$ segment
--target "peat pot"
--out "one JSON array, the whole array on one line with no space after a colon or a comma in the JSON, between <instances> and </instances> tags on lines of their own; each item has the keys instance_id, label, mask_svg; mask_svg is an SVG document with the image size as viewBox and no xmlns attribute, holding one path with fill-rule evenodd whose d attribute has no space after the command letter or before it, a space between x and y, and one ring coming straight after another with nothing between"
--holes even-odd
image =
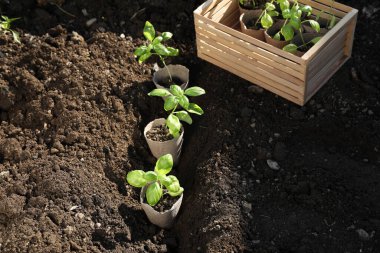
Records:
<instances>
[{"instance_id":1,"label":"peat pot","mask_svg":"<svg viewBox=\"0 0 380 253\"><path fill-rule=\"evenodd\" d=\"M275 23L274 23L272 27L271 27L266 31L265 32L265 39L267 43L280 49L281 49L285 46L291 42L287 41L279 41L274 39L273 37L276 33L280 31L284 23L284 20L280 20Z\"/></svg>"},{"instance_id":2,"label":"peat pot","mask_svg":"<svg viewBox=\"0 0 380 253\"><path fill-rule=\"evenodd\" d=\"M253 10L251 11L245 12L241 14L239 19L241 30L243 33L251 36L259 40L264 41L265 41L264 31L265 30L261 28L257 30L256 29L248 28L247 25L250 22L254 23L258 19L261 14L262 11L260 10Z\"/></svg>"},{"instance_id":3,"label":"peat pot","mask_svg":"<svg viewBox=\"0 0 380 253\"><path fill-rule=\"evenodd\" d=\"M141 189L140 196L140 202L144 211L146 214L150 222L162 228L167 228L165 229L171 228L179 211L182 202L183 196L183 194L181 194L180 198L176 201L170 209L163 212L159 212L157 211L147 203L144 203L145 193L148 186L148 184Z\"/></svg>"},{"instance_id":4,"label":"peat pot","mask_svg":"<svg viewBox=\"0 0 380 253\"><path fill-rule=\"evenodd\" d=\"M147 125L144 130L144 136L147 142L153 156L157 158L157 159L162 156L167 154L171 154L173 158L174 164L177 164L181 153L182 146L183 140L184 130L182 127L182 132L179 137L166 141L156 141L152 140L147 137L147 132L156 126L165 125L165 123L166 119L162 118L160 118L152 121L148 124Z\"/></svg>"},{"instance_id":5,"label":"peat pot","mask_svg":"<svg viewBox=\"0 0 380 253\"><path fill-rule=\"evenodd\" d=\"M168 65L167 68L161 68L153 74L153 81L155 85L158 88L162 88L167 89L170 87L165 87L161 85L161 84L169 82L170 76L168 72L168 68L170 73L175 84L179 85L183 90L187 87L189 80L189 69L182 65Z\"/></svg>"},{"instance_id":6,"label":"peat pot","mask_svg":"<svg viewBox=\"0 0 380 253\"><path fill-rule=\"evenodd\" d=\"M301 34L296 35L292 40L291 43L295 44L298 48L299 47L303 45L302 37L305 43L309 43L312 40L317 37L319 37L323 36L323 34L317 33L303 33L301 39ZM297 50L295 53L295 55L302 57L306 52L304 52ZM310 47L312 46L314 45L310 45Z\"/></svg>"}]
</instances>

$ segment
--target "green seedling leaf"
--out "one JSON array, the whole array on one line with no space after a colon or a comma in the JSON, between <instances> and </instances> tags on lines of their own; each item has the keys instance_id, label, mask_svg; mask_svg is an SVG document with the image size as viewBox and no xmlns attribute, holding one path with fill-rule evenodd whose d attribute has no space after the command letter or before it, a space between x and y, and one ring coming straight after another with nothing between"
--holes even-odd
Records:
<instances>
[{"instance_id":1,"label":"green seedling leaf","mask_svg":"<svg viewBox=\"0 0 380 253\"><path fill-rule=\"evenodd\" d=\"M162 188L161 188L159 183L157 182L156 182L149 185L146 192L146 198L149 205L154 206L159 202L163 194Z\"/></svg>"},{"instance_id":2,"label":"green seedling leaf","mask_svg":"<svg viewBox=\"0 0 380 253\"><path fill-rule=\"evenodd\" d=\"M331 29L335 26L336 22L336 17L334 16L333 15L329 23L328 28L329 29Z\"/></svg>"},{"instance_id":3,"label":"green seedling leaf","mask_svg":"<svg viewBox=\"0 0 380 253\"><path fill-rule=\"evenodd\" d=\"M269 11L268 13L271 17L275 17L279 16L279 12L278 12L274 10L273 11Z\"/></svg>"},{"instance_id":4,"label":"green seedling leaf","mask_svg":"<svg viewBox=\"0 0 380 253\"><path fill-rule=\"evenodd\" d=\"M179 50L172 47L167 47L167 49L169 52L168 56L178 56L179 54Z\"/></svg>"},{"instance_id":5,"label":"green seedling leaf","mask_svg":"<svg viewBox=\"0 0 380 253\"><path fill-rule=\"evenodd\" d=\"M273 36L273 40L274 39L278 41L282 40L281 39L281 35L280 32L278 32Z\"/></svg>"},{"instance_id":6,"label":"green seedling leaf","mask_svg":"<svg viewBox=\"0 0 380 253\"><path fill-rule=\"evenodd\" d=\"M143 33L146 39L150 40L148 41L153 41L155 37L155 30L152 24L148 21L146 21L143 31Z\"/></svg>"},{"instance_id":7,"label":"green seedling leaf","mask_svg":"<svg viewBox=\"0 0 380 253\"><path fill-rule=\"evenodd\" d=\"M184 109L188 109L189 105L189 99L184 95L178 97L179 103Z\"/></svg>"},{"instance_id":8,"label":"green seedling leaf","mask_svg":"<svg viewBox=\"0 0 380 253\"><path fill-rule=\"evenodd\" d=\"M170 88L170 92L174 95L178 97L182 96L184 93L181 87L177 85L171 85Z\"/></svg>"},{"instance_id":9,"label":"green seedling leaf","mask_svg":"<svg viewBox=\"0 0 380 253\"><path fill-rule=\"evenodd\" d=\"M267 13L266 13L262 16L261 21L261 25L266 29L270 28L273 24L273 20L271 16Z\"/></svg>"},{"instance_id":10,"label":"green seedling leaf","mask_svg":"<svg viewBox=\"0 0 380 253\"><path fill-rule=\"evenodd\" d=\"M178 181L177 182L173 182L166 187L168 190L168 191L173 192L178 192L180 189L180 185Z\"/></svg>"},{"instance_id":11,"label":"green seedling leaf","mask_svg":"<svg viewBox=\"0 0 380 253\"><path fill-rule=\"evenodd\" d=\"M163 41L163 37L162 36L158 36L155 38L154 39L152 43L154 45L156 45L162 42L160 41Z\"/></svg>"},{"instance_id":12,"label":"green seedling leaf","mask_svg":"<svg viewBox=\"0 0 380 253\"><path fill-rule=\"evenodd\" d=\"M316 44L321 38L322 37L317 37L315 38L309 42L313 43L311 44Z\"/></svg>"},{"instance_id":13,"label":"green seedling leaf","mask_svg":"<svg viewBox=\"0 0 380 253\"><path fill-rule=\"evenodd\" d=\"M187 111L191 113L199 115L203 115L204 112L201 107L194 103L189 103L189 105Z\"/></svg>"},{"instance_id":14,"label":"green seedling leaf","mask_svg":"<svg viewBox=\"0 0 380 253\"><path fill-rule=\"evenodd\" d=\"M281 28L281 32L285 39L285 41L291 41L289 40L293 39L294 35L294 31L291 24L287 24Z\"/></svg>"},{"instance_id":15,"label":"green seedling leaf","mask_svg":"<svg viewBox=\"0 0 380 253\"><path fill-rule=\"evenodd\" d=\"M167 127L169 128L169 132L176 138L180 135L179 134L181 128L181 124L177 116L170 114L167 119L166 122Z\"/></svg>"},{"instance_id":16,"label":"green seedling leaf","mask_svg":"<svg viewBox=\"0 0 380 253\"><path fill-rule=\"evenodd\" d=\"M190 115L189 116L188 112L184 111L177 111L176 113L175 111L175 115L180 119L178 120L183 121L191 125L192 123L192 119Z\"/></svg>"},{"instance_id":17,"label":"green seedling leaf","mask_svg":"<svg viewBox=\"0 0 380 253\"><path fill-rule=\"evenodd\" d=\"M312 12L312 7L308 5L304 5L306 6L303 6L300 8L302 12L307 13L307 16L310 16Z\"/></svg>"},{"instance_id":18,"label":"green seedling leaf","mask_svg":"<svg viewBox=\"0 0 380 253\"><path fill-rule=\"evenodd\" d=\"M144 179L148 182L156 181L157 179L157 175L156 173L152 171L149 171L145 173L144 178Z\"/></svg>"},{"instance_id":19,"label":"green seedling leaf","mask_svg":"<svg viewBox=\"0 0 380 253\"><path fill-rule=\"evenodd\" d=\"M169 173L171 170L173 166L173 159L171 154L167 154L163 156L162 156L157 160L155 168L155 172L161 175L165 175Z\"/></svg>"},{"instance_id":20,"label":"green seedling leaf","mask_svg":"<svg viewBox=\"0 0 380 253\"><path fill-rule=\"evenodd\" d=\"M290 19L289 23L295 30L299 30L301 27L301 22L300 18L296 16L292 16Z\"/></svg>"},{"instance_id":21,"label":"green seedling leaf","mask_svg":"<svg viewBox=\"0 0 380 253\"><path fill-rule=\"evenodd\" d=\"M318 22L313 20L308 20L308 21L313 29L317 32L321 31L320 30L320 26Z\"/></svg>"},{"instance_id":22,"label":"green seedling leaf","mask_svg":"<svg viewBox=\"0 0 380 253\"><path fill-rule=\"evenodd\" d=\"M174 109L178 104L178 100L177 97L170 95L172 96L170 96L165 100L164 107L165 111L169 111Z\"/></svg>"},{"instance_id":23,"label":"green seedling leaf","mask_svg":"<svg viewBox=\"0 0 380 253\"><path fill-rule=\"evenodd\" d=\"M286 11L290 12L289 8L290 6L290 4L288 0L283 0L285 1L279 1L281 12L282 10L283 17L284 15L284 11Z\"/></svg>"},{"instance_id":24,"label":"green seedling leaf","mask_svg":"<svg viewBox=\"0 0 380 253\"><path fill-rule=\"evenodd\" d=\"M186 89L184 94L187 96L193 97L202 95L206 93L204 89L200 87L196 86L192 87L191 87L187 89Z\"/></svg>"},{"instance_id":25,"label":"green seedling leaf","mask_svg":"<svg viewBox=\"0 0 380 253\"><path fill-rule=\"evenodd\" d=\"M140 188L146 185L147 181L144 177L145 173L144 171L140 170L132 170L134 171L130 171L127 175L127 182L131 185L135 187L136 187Z\"/></svg>"},{"instance_id":26,"label":"green seedling leaf","mask_svg":"<svg viewBox=\"0 0 380 253\"><path fill-rule=\"evenodd\" d=\"M284 48L283 46L283 50L287 52L292 53L296 52L298 48L295 44L290 44L286 45Z\"/></svg>"},{"instance_id":27,"label":"green seedling leaf","mask_svg":"<svg viewBox=\"0 0 380 253\"><path fill-rule=\"evenodd\" d=\"M171 94L168 90L164 89L155 89L148 93L149 96L154 96L163 97L170 96Z\"/></svg>"},{"instance_id":28,"label":"green seedling leaf","mask_svg":"<svg viewBox=\"0 0 380 253\"><path fill-rule=\"evenodd\" d=\"M163 44L159 43L159 44L154 45L153 48L156 53L162 56L167 56L171 53L170 52Z\"/></svg>"},{"instance_id":29,"label":"green seedling leaf","mask_svg":"<svg viewBox=\"0 0 380 253\"><path fill-rule=\"evenodd\" d=\"M266 5L266 10L268 11L272 11L276 9L275 5L271 3L267 2Z\"/></svg>"},{"instance_id":30,"label":"green seedling leaf","mask_svg":"<svg viewBox=\"0 0 380 253\"><path fill-rule=\"evenodd\" d=\"M147 51L147 46L141 46L135 50L134 53L135 56L140 56L146 53Z\"/></svg>"},{"instance_id":31,"label":"green seedling leaf","mask_svg":"<svg viewBox=\"0 0 380 253\"><path fill-rule=\"evenodd\" d=\"M283 18L287 19L291 18L292 14L291 16L291 11L288 9L284 9L283 11L282 9L282 14Z\"/></svg>"},{"instance_id":32,"label":"green seedling leaf","mask_svg":"<svg viewBox=\"0 0 380 253\"><path fill-rule=\"evenodd\" d=\"M168 194L173 197L175 197L180 196L183 192L184 190L181 186L180 189L176 192L174 192L168 191Z\"/></svg>"},{"instance_id":33,"label":"green seedling leaf","mask_svg":"<svg viewBox=\"0 0 380 253\"><path fill-rule=\"evenodd\" d=\"M163 40L163 41L170 40L168 39L172 38L173 34L170 32L163 32L161 36L162 36Z\"/></svg>"},{"instance_id":34,"label":"green seedling leaf","mask_svg":"<svg viewBox=\"0 0 380 253\"><path fill-rule=\"evenodd\" d=\"M152 53L148 52L146 52L146 53L140 56L138 60L138 61L140 64L145 61L151 57Z\"/></svg>"}]
</instances>

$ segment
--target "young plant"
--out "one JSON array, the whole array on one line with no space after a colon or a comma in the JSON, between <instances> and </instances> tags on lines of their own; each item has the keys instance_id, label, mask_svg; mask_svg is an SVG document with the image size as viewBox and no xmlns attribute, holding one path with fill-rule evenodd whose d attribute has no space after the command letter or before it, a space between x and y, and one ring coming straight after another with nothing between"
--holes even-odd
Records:
<instances>
[{"instance_id":1,"label":"young plant","mask_svg":"<svg viewBox=\"0 0 380 253\"><path fill-rule=\"evenodd\" d=\"M272 26L274 22L272 17L278 16L280 14L275 10L276 8L274 4L273 4L275 0L273 0L271 1L266 3L264 9L257 20L255 24L255 26L256 28L259 22L264 29L268 29Z\"/></svg>"},{"instance_id":2,"label":"young plant","mask_svg":"<svg viewBox=\"0 0 380 253\"><path fill-rule=\"evenodd\" d=\"M326 11L328 12L322 10L316 17L316 21L318 21L320 17L321 14L323 13L327 13L331 15L331 19L328 20L327 27L325 27L329 30L333 28L335 26L336 22L336 17L332 12L332 8L334 4L335 0L331 0L331 3L329 7L329 11Z\"/></svg>"},{"instance_id":3,"label":"young plant","mask_svg":"<svg viewBox=\"0 0 380 253\"><path fill-rule=\"evenodd\" d=\"M312 28L318 32L319 32L320 28L319 23L314 20L306 20L302 21L302 16L310 16L312 12L312 7L308 5L299 5L297 0L294 1L294 2L291 8L288 0L277 0L277 2L280 6L282 15L285 20L279 32L276 33L273 38L276 40L281 40L282 35L285 41L289 41L293 39L295 34L296 29L300 33L302 39L302 24L308 22L309 22ZM289 47L284 47L284 50Z\"/></svg>"},{"instance_id":4,"label":"young plant","mask_svg":"<svg viewBox=\"0 0 380 253\"><path fill-rule=\"evenodd\" d=\"M302 44L298 46L297 45L293 43L287 45L282 49L290 53L294 53L300 49L303 48L308 48L308 47L313 45L317 43L321 38L322 37L316 37L311 40L307 42L305 42L305 38L304 40L303 36L301 32L300 36L302 41Z\"/></svg>"},{"instance_id":5,"label":"young plant","mask_svg":"<svg viewBox=\"0 0 380 253\"><path fill-rule=\"evenodd\" d=\"M147 40L147 45L143 45L139 47L134 51L134 55L137 57L140 64L144 62L148 59L153 55L157 55L164 66L167 70L169 75L170 80L168 81L172 82L172 77L170 72L165 62L165 58L168 57L178 56L179 50L172 47L166 46L161 42L167 41L172 38L173 34L170 32L164 32L160 35L156 37L156 32L154 26L148 21L146 21L143 31L144 36Z\"/></svg>"},{"instance_id":6,"label":"young plant","mask_svg":"<svg viewBox=\"0 0 380 253\"><path fill-rule=\"evenodd\" d=\"M146 200L150 206L155 206L160 200L164 194L168 194L173 197L179 196L183 193L184 189L180 185L179 181L176 176L171 175L167 176L168 173L172 170L173 164L173 159L171 153L166 155L162 156L157 160L155 167L153 171L144 172L143 170L136 170L130 171L127 175L126 179L129 184L135 187L141 188L148 185L146 192Z\"/></svg>"},{"instance_id":7,"label":"young plant","mask_svg":"<svg viewBox=\"0 0 380 253\"><path fill-rule=\"evenodd\" d=\"M6 16L1 16L0 25L0 31L7 32L11 32L13 36L14 41L18 43L21 43L19 35L19 33L11 29L11 23L21 18L9 18Z\"/></svg>"},{"instance_id":8,"label":"young plant","mask_svg":"<svg viewBox=\"0 0 380 253\"><path fill-rule=\"evenodd\" d=\"M166 97L164 104L164 110L170 113L166 120L166 126L168 129L170 134L175 138L179 137L182 126L181 121L183 121L189 124L192 124L192 119L189 113L200 115L204 113L201 107L194 103L190 103L188 97L192 97L199 96L205 94L205 90L201 88L196 86L188 88L184 91L179 85L171 85L169 90L163 89L154 89L147 95L151 96ZM184 110L177 111L179 104Z\"/></svg>"}]
</instances>

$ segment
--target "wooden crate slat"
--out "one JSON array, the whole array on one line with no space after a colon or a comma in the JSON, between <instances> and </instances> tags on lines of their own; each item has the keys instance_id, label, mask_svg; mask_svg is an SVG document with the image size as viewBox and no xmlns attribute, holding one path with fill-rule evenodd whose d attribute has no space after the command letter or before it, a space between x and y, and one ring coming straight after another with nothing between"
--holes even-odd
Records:
<instances>
[{"instance_id":1,"label":"wooden crate slat","mask_svg":"<svg viewBox=\"0 0 380 253\"><path fill-rule=\"evenodd\" d=\"M212 20L216 22L221 22L221 19L224 17L228 16L232 13L236 11L237 7L236 9L233 4L235 2L228 1L228 3L216 13L210 18Z\"/></svg>"},{"instance_id":2,"label":"wooden crate slat","mask_svg":"<svg viewBox=\"0 0 380 253\"><path fill-rule=\"evenodd\" d=\"M288 100L300 105L303 105L303 98L293 96L289 94L275 88L264 82L253 77L238 70L237 70L235 65L228 62L222 62L214 58L213 57L202 53L202 51L198 51L198 57L207 61L221 68L242 78L251 82L259 85L265 89L270 91Z\"/></svg>"},{"instance_id":3,"label":"wooden crate slat","mask_svg":"<svg viewBox=\"0 0 380 253\"><path fill-rule=\"evenodd\" d=\"M338 1L334 1L333 6L335 9L343 11L347 13L351 12L353 9L353 8L342 4L337 2ZM315 0L315 2L318 2L327 6L330 6L332 2L331 0ZM302 2L305 0L301 0L298 2Z\"/></svg>"},{"instance_id":4,"label":"wooden crate slat","mask_svg":"<svg viewBox=\"0 0 380 253\"><path fill-rule=\"evenodd\" d=\"M245 48L261 55L275 62L282 63L280 64L286 65L295 70L301 73L305 73L306 69L304 65L302 65L295 63L277 55L273 54L273 53L261 48L253 45L239 38L234 37L230 34L220 30L214 27L210 24L205 23L199 20L196 20L196 24L195 25L196 27L200 27L211 32L215 34L219 37L223 38L231 42L232 43L237 44ZM288 55L289 53L284 52Z\"/></svg>"},{"instance_id":5,"label":"wooden crate slat","mask_svg":"<svg viewBox=\"0 0 380 253\"><path fill-rule=\"evenodd\" d=\"M357 15L358 17L357 11L356 13L354 16L354 17L348 26L347 39L345 45L345 55L349 57L351 57L353 44L354 39L354 35L357 21Z\"/></svg>"},{"instance_id":6,"label":"wooden crate slat","mask_svg":"<svg viewBox=\"0 0 380 253\"><path fill-rule=\"evenodd\" d=\"M239 19L238 21L239 13L240 13L238 9L236 9L229 15L224 16L226 17L222 17L222 18L219 22L227 26L232 27L237 23L239 24Z\"/></svg>"},{"instance_id":7,"label":"wooden crate slat","mask_svg":"<svg viewBox=\"0 0 380 253\"><path fill-rule=\"evenodd\" d=\"M204 16L211 19L213 18L213 16L217 15L226 5L230 5L232 2L228 0L224 0L219 3L206 14Z\"/></svg>"},{"instance_id":8,"label":"wooden crate slat","mask_svg":"<svg viewBox=\"0 0 380 253\"><path fill-rule=\"evenodd\" d=\"M323 66L328 63L330 59L344 48L344 46L346 35L345 33L341 33L340 35L334 38L334 40L330 41L330 43L322 49L318 55L311 61L310 62L308 70L308 79L313 78L314 74L320 71L321 66Z\"/></svg>"},{"instance_id":9,"label":"wooden crate slat","mask_svg":"<svg viewBox=\"0 0 380 253\"><path fill-rule=\"evenodd\" d=\"M311 6L314 9L312 10L317 10L317 13L321 12L319 11L324 11L331 14L335 15L335 16L340 18L344 17L347 13L347 12L337 9L333 6L330 11L330 7L320 3L317 2L319 1L309 0L302 0L302 5L303 4ZM299 1L300 2L301 4L301 1Z\"/></svg>"},{"instance_id":10,"label":"wooden crate slat","mask_svg":"<svg viewBox=\"0 0 380 253\"><path fill-rule=\"evenodd\" d=\"M304 64L304 60L301 58L292 54L288 53L284 51L257 39L250 36L242 33L233 29L222 24L211 21L211 20L204 17L195 13L194 15L198 18L198 21L201 21L207 24L209 24L220 30L225 32L233 36L243 40L261 48L267 50L267 51L291 61L301 64Z\"/></svg>"},{"instance_id":11,"label":"wooden crate slat","mask_svg":"<svg viewBox=\"0 0 380 253\"><path fill-rule=\"evenodd\" d=\"M329 80L341 67L349 58L348 57L343 55L343 52L342 52L335 57L339 60L333 61L332 60L330 65L326 67L326 69L330 68L330 71L326 73L325 71L324 75L319 76L319 79L315 79L310 81L307 87L307 91L305 95L305 102L306 102Z\"/></svg>"},{"instance_id":12,"label":"wooden crate slat","mask_svg":"<svg viewBox=\"0 0 380 253\"><path fill-rule=\"evenodd\" d=\"M194 9L194 13L201 14L199 15L204 15L217 4L217 1L213 0L208 0L201 5L195 10Z\"/></svg>"},{"instance_id":13,"label":"wooden crate slat","mask_svg":"<svg viewBox=\"0 0 380 253\"><path fill-rule=\"evenodd\" d=\"M219 44L228 49L236 56L243 57L249 57L249 62L259 67L268 69L268 73L269 72L273 74L277 74L281 77L300 86L304 86L305 76L301 73L294 70L286 66L279 64L264 57L258 54L241 47L219 37L199 27L198 30L198 38L202 39L208 42L213 46L218 47L218 43ZM235 54L238 52L240 54Z\"/></svg>"},{"instance_id":14,"label":"wooden crate slat","mask_svg":"<svg viewBox=\"0 0 380 253\"><path fill-rule=\"evenodd\" d=\"M241 72L245 73L254 77L258 80L260 80L277 89L292 95L295 96L302 96L304 89L303 87L294 86L290 87L285 84L289 84L284 80L277 77L271 77L278 80L270 79L270 73L266 72L261 69L251 65L242 59L236 57L214 47L200 40L199 42L201 45L202 52L207 52L206 55L214 55L218 56L222 58L226 61L230 63L234 63L238 67Z\"/></svg>"}]
</instances>

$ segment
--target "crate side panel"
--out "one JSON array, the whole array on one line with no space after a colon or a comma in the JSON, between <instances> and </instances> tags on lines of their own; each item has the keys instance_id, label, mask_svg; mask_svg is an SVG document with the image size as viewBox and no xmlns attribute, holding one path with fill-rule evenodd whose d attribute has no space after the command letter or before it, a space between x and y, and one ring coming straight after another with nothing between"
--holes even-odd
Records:
<instances>
[{"instance_id":1,"label":"crate side panel","mask_svg":"<svg viewBox=\"0 0 380 253\"><path fill-rule=\"evenodd\" d=\"M196 27L197 34L197 38L202 35L207 37L213 40L212 44L219 43L252 59L251 61L263 67L273 71L271 73L280 75L292 82L304 86L305 74L295 70L291 68L284 64L279 63L275 61L270 58L265 57L261 55L259 50L255 51L247 48L238 43L236 39L232 41L221 37L214 33L209 29L202 27Z\"/></svg>"},{"instance_id":2,"label":"crate side panel","mask_svg":"<svg viewBox=\"0 0 380 253\"><path fill-rule=\"evenodd\" d=\"M218 60L209 55L205 54L203 50L201 50L198 54L199 57L204 60L210 62L210 63L219 67L246 80L250 82L258 85L269 91L278 95L286 99L299 105L303 105L304 103L303 98L299 97L295 97L275 88L257 79L256 78L244 73L237 69L235 65L228 62L221 62Z\"/></svg>"},{"instance_id":3,"label":"crate side panel","mask_svg":"<svg viewBox=\"0 0 380 253\"><path fill-rule=\"evenodd\" d=\"M265 77L264 73L258 74L261 71L256 69L252 66L248 65L246 61L231 55L219 49L215 48L204 42L200 40L198 42L200 45L202 54L208 55L230 67L232 69L236 69L240 72L244 73L244 74L253 78L261 82L257 84L264 83L268 86L271 86L273 89L278 90L291 96L299 98L303 98L304 96L303 91L297 91L284 85L283 83L280 83L266 77Z\"/></svg>"},{"instance_id":4,"label":"crate side panel","mask_svg":"<svg viewBox=\"0 0 380 253\"><path fill-rule=\"evenodd\" d=\"M259 47L255 46L250 43L232 35L226 32L220 30L211 24L205 23L201 20L197 20L195 26L197 31L198 28L206 30L219 38L230 41L231 44L238 45L246 49L247 50L252 51L256 54L261 56L262 58L266 58L268 62L266 63L269 64L272 62L277 63L292 69L302 74L306 73L306 69L305 65L299 64L296 63L283 58L284 57L279 56ZM272 66L276 68L276 65Z\"/></svg>"}]
</instances>

